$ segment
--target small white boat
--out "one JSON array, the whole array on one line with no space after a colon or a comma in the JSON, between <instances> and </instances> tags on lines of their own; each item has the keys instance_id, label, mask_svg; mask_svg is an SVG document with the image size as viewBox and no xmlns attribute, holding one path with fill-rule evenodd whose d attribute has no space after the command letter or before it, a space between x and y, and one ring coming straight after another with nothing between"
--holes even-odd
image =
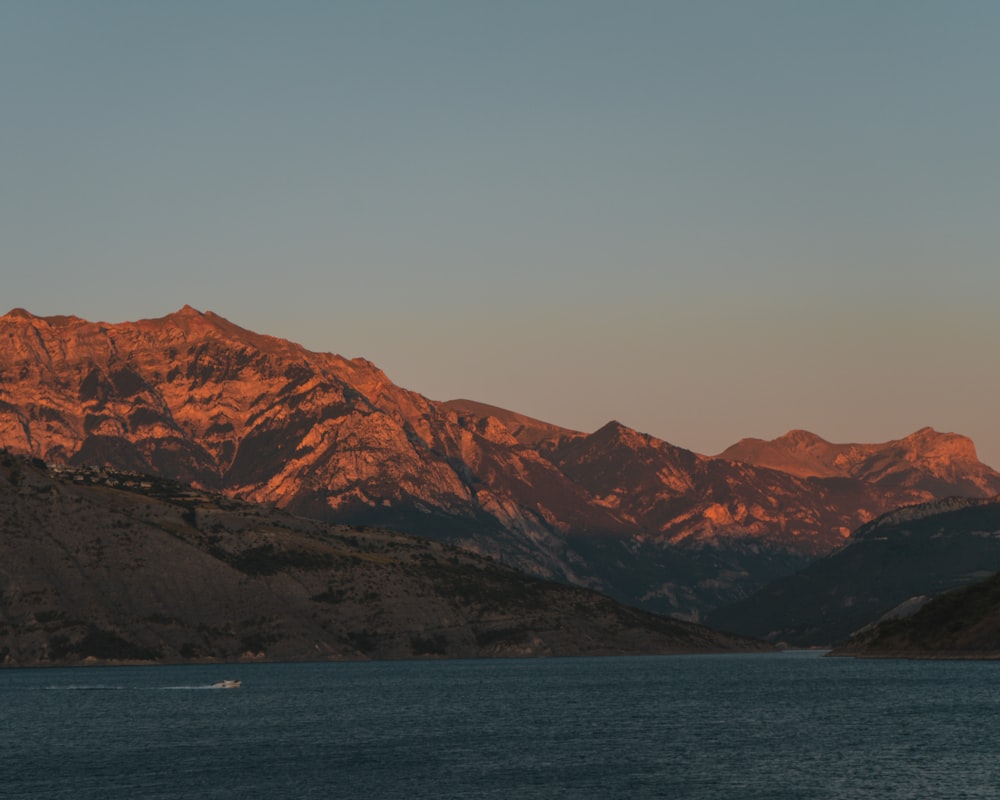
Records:
<instances>
[{"instance_id":1,"label":"small white boat","mask_svg":"<svg viewBox=\"0 0 1000 800\"><path fill-rule=\"evenodd\" d=\"M224 680L219 682L212 684L212 688L227 689L233 689L241 687L241 680Z\"/></svg>"}]
</instances>

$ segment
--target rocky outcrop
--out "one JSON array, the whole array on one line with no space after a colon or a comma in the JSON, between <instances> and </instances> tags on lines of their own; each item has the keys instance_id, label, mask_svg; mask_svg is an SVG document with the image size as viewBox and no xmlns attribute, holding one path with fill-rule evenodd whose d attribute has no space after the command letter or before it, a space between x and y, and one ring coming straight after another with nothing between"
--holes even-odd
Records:
<instances>
[{"instance_id":1,"label":"rocky outcrop","mask_svg":"<svg viewBox=\"0 0 1000 800\"><path fill-rule=\"evenodd\" d=\"M972 439L955 433L940 433L926 426L903 439L877 444L834 444L806 431L794 430L774 440L744 439L721 453L718 457L784 471L800 477L852 478L882 487L905 488L926 494L928 499L949 493L971 496L989 496L1000 494L1000 474L980 462Z\"/></svg>"},{"instance_id":2,"label":"rocky outcrop","mask_svg":"<svg viewBox=\"0 0 1000 800\"><path fill-rule=\"evenodd\" d=\"M744 597L767 582L838 546L852 529L891 508L948 494L981 494L996 474L977 462L953 457L950 477L941 471L935 484L885 479L892 467L830 476L798 475L721 458L709 459L613 422L588 435L473 401L436 402L397 386L368 361L308 351L297 344L244 330L214 314L187 307L164 318L117 324L95 323L72 317L37 317L19 309L0 318L0 445L54 464L104 465L186 481L230 496L333 522L382 526L456 543L533 574L599 589L627 602L698 619L706 610Z\"/></svg>"},{"instance_id":3,"label":"rocky outcrop","mask_svg":"<svg viewBox=\"0 0 1000 800\"><path fill-rule=\"evenodd\" d=\"M683 544L702 545L739 540L777 544L807 555L826 553L840 545L851 528L889 507L920 499L919 493L886 491L861 481L820 481L804 479L777 470L757 468L720 459L704 457L613 422L591 435L570 440L555 449L550 457L560 471L640 531L646 540Z\"/></svg>"}]
</instances>

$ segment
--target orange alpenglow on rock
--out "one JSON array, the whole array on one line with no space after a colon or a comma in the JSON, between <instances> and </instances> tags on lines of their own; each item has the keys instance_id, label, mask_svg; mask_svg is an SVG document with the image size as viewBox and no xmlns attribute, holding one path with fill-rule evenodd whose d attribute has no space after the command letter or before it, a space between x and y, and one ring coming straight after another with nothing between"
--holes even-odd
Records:
<instances>
[{"instance_id":1,"label":"orange alpenglow on rock","mask_svg":"<svg viewBox=\"0 0 1000 800\"><path fill-rule=\"evenodd\" d=\"M55 464L98 464L171 478L330 521L384 526L451 541L503 559L533 574L599 588L629 603L696 618L707 609L747 593L781 571L841 545L844 532L893 507L950 495L983 496L1000 493L1000 475L977 461L972 443L963 437L926 430L882 445L836 445L799 430L771 442L747 439L712 459L612 422L589 435L474 401L437 402L397 386L370 361L308 351L295 343L245 330L217 315L187 306L167 317L115 324L90 322L74 317L37 317L19 309L0 317L0 444Z\"/></svg>"}]
</instances>

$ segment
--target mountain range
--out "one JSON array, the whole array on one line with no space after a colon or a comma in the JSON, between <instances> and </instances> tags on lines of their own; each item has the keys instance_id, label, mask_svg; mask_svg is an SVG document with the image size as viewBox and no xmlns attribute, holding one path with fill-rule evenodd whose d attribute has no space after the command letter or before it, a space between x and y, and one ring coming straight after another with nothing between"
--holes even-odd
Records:
<instances>
[{"instance_id":1,"label":"mountain range","mask_svg":"<svg viewBox=\"0 0 1000 800\"><path fill-rule=\"evenodd\" d=\"M845 478L858 480L884 487L907 488L933 495L987 496L996 493L996 472L978 461L974 443L967 437L952 433L939 433L930 428L924 428L902 439L879 444L832 444L807 431L793 430L775 440L744 439L722 452L719 457L775 469L804 478Z\"/></svg>"},{"instance_id":2,"label":"mountain range","mask_svg":"<svg viewBox=\"0 0 1000 800\"><path fill-rule=\"evenodd\" d=\"M39 317L17 308L0 319L0 446L53 464L100 465L189 482L209 491L334 523L382 526L460 545L534 575L597 589L630 604L693 619L748 596L768 583L839 547L853 529L896 507L956 495L983 497L1000 493L1000 474L980 463L968 438L924 429L904 439L879 445L836 445L799 430L771 442L744 440L717 457L700 455L612 421L593 433L575 431L472 400L437 402L397 386L369 361L310 351L292 342L248 331L214 314L188 307L162 318L113 325L66 316Z\"/></svg>"}]
</instances>

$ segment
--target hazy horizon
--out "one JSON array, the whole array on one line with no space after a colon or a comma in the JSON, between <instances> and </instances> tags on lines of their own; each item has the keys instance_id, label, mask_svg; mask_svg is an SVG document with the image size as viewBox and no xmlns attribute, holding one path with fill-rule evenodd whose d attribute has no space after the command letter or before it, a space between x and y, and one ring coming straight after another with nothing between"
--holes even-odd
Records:
<instances>
[{"instance_id":1,"label":"hazy horizon","mask_svg":"<svg viewBox=\"0 0 1000 800\"><path fill-rule=\"evenodd\" d=\"M984 2L624 2L372 2L349 4L236 2L137 4L109 1L7 5L0 14L5 189L0 200L5 307L112 322L162 316L188 304L258 332L297 341L310 349L370 359L396 383L435 399L471 398L579 430L593 430L612 419L700 453L714 454L744 437L769 439L800 427L833 442L883 442L927 426L972 437L982 461L1000 468L996 365L1000 184L994 144L1000 139L1000 109L989 100L1000 65L1000 5Z\"/></svg>"}]
</instances>

